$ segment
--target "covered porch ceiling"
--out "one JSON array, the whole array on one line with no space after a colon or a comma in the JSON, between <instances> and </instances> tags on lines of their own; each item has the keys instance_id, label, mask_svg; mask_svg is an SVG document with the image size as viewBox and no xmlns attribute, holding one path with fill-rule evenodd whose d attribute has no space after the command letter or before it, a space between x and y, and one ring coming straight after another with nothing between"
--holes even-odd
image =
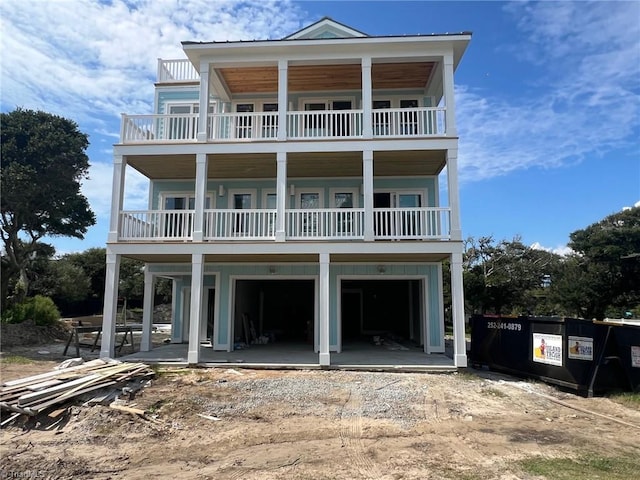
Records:
<instances>
[{"instance_id":1,"label":"covered porch ceiling","mask_svg":"<svg viewBox=\"0 0 640 480\"><path fill-rule=\"evenodd\" d=\"M333 177L355 177L362 176L362 152L342 152L288 153L287 158L287 174L288 178ZM414 150L412 151L386 151L374 152L374 176L422 176L439 174L446 164L446 150ZM208 155L208 178L221 179L250 178L276 178L276 154L224 154ZM152 180L177 180L194 179L196 174L196 155L127 155L127 164Z\"/></svg>"},{"instance_id":2,"label":"covered porch ceiling","mask_svg":"<svg viewBox=\"0 0 640 480\"><path fill-rule=\"evenodd\" d=\"M288 69L288 91L293 92L361 90L362 86L361 64L291 65ZM373 90L392 89L421 89L427 87L435 67L435 62L428 61L418 62L386 63L373 63L372 68L372 86ZM224 82L231 95L253 93L276 93L278 89L278 67L274 66L224 67L214 70Z\"/></svg>"}]
</instances>

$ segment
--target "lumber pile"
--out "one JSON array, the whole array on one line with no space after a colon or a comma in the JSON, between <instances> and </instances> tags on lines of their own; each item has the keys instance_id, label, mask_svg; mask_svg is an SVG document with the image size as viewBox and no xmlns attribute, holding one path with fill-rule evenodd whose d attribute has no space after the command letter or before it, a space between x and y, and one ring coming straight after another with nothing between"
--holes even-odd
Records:
<instances>
[{"instance_id":1,"label":"lumber pile","mask_svg":"<svg viewBox=\"0 0 640 480\"><path fill-rule=\"evenodd\" d=\"M111 359L98 359L78 365L60 369L38 375L5 382L0 387L0 410L14 412L10 418L2 421L2 425L21 414L35 416L58 407L80 398L89 404L100 403L110 403L119 395L125 394L130 396L147 383L154 373L148 366L142 363L119 362Z\"/></svg>"}]
</instances>

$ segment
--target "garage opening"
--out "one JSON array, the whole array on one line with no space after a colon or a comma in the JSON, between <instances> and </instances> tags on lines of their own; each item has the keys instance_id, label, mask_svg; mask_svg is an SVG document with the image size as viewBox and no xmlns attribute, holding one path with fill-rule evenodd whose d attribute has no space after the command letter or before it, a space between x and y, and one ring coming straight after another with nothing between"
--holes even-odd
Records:
<instances>
[{"instance_id":1,"label":"garage opening","mask_svg":"<svg viewBox=\"0 0 640 480\"><path fill-rule=\"evenodd\" d=\"M422 304L422 297L423 293L422 280L343 280L341 292L341 310L342 338L343 344L353 342L381 342L385 340L415 347L423 345L422 324L423 313Z\"/></svg>"},{"instance_id":2,"label":"garage opening","mask_svg":"<svg viewBox=\"0 0 640 480\"><path fill-rule=\"evenodd\" d=\"M236 280L235 290L234 319L234 344L238 346L254 344L293 342L309 344L313 349L314 331L314 303L315 288L313 280L295 279L297 280Z\"/></svg>"}]
</instances>

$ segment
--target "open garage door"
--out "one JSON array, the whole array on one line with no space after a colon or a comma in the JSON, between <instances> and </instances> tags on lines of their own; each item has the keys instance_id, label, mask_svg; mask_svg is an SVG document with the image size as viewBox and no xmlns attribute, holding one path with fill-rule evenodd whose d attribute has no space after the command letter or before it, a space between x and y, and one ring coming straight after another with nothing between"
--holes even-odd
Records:
<instances>
[{"instance_id":1,"label":"open garage door","mask_svg":"<svg viewBox=\"0 0 640 480\"><path fill-rule=\"evenodd\" d=\"M362 341L371 342L374 337L379 337L400 343L415 346L423 345L423 280L341 280L341 323L343 344Z\"/></svg>"},{"instance_id":2,"label":"open garage door","mask_svg":"<svg viewBox=\"0 0 640 480\"><path fill-rule=\"evenodd\" d=\"M307 344L313 350L314 330L314 307L315 285L313 280L298 279L294 280L251 280L237 279L235 286L234 325L234 343L243 343L248 344L264 342L267 338L269 344L277 344L294 342Z\"/></svg>"}]
</instances>

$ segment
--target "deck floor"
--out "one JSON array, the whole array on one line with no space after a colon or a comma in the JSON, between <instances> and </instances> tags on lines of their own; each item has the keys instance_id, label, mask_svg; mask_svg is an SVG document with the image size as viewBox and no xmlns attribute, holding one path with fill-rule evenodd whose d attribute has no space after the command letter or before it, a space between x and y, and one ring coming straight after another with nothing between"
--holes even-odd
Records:
<instances>
[{"instance_id":1,"label":"deck floor","mask_svg":"<svg viewBox=\"0 0 640 480\"><path fill-rule=\"evenodd\" d=\"M401 349L397 346L378 346L362 342L344 345L341 353L331 352L331 368L375 370L384 369L408 371L450 371L455 370L453 359L444 354L425 354L421 349L411 348ZM230 352L214 351L209 344L200 345L200 366L238 366L268 368L320 368L318 356L310 345L302 343L276 343L264 345L253 345L247 348ZM148 352L137 352L120 358L129 361L138 361L153 363L187 364L188 344L168 344L154 348Z\"/></svg>"}]
</instances>

